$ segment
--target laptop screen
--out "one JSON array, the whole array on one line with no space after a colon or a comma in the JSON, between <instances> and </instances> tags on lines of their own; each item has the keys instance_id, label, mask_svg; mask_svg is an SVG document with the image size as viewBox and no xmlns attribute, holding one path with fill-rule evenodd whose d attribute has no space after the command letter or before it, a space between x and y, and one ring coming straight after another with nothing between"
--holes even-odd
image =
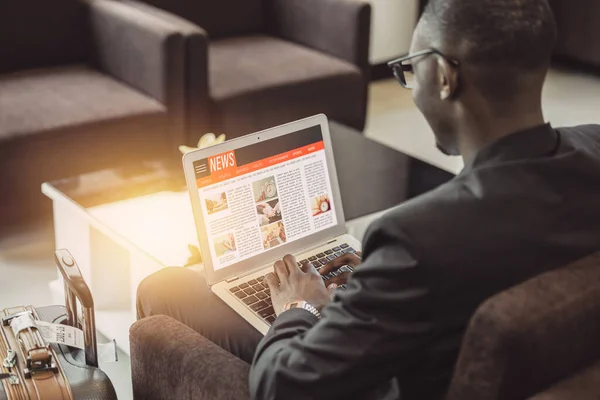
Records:
<instances>
[{"instance_id":1,"label":"laptop screen","mask_svg":"<svg viewBox=\"0 0 600 400\"><path fill-rule=\"evenodd\" d=\"M286 243L290 243L331 227L337 224L336 215L320 124L278 137L194 162L194 170L214 268L218 270L273 249Z\"/></svg>"}]
</instances>

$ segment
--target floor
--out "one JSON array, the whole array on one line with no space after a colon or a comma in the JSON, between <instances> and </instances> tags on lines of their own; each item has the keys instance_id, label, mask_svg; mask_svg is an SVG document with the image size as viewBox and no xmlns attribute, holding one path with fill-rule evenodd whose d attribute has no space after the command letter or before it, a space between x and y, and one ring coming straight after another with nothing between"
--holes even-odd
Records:
<instances>
[{"instance_id":1,"label":"floor","mask_svg":"<svg viewBox=\"0 0 600 400\"><path fill-rule=\"evenodd\" d=\"M51 303L51 295L48 286L49 281L56 279L56 271L53 266L52 253L54 248L51 221L45 221L35 227L4 229L0 236L0 306L21 305L45 305ZM372 84L371 89L366 135L373 139L423 159L428 162L453 172L458 172L462 166L461 159L445 157L435 149L432 135L425 121L413 104L409 93L392 80L384 80ZM544 93L544 106L547 119L556 126L586 123L600 123L600 77L567 71L553 70L550 75ZM102 368L109 374L116 388L120 399L128 399L132 398L130 383L129 360L123 353L117 363L103 364Z\"/></svg>"}]
</instances>

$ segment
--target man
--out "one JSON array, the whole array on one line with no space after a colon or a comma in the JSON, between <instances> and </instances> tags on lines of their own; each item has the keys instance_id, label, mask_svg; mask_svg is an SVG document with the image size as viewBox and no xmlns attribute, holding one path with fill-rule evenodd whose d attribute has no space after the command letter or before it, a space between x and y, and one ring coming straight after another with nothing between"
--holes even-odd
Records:
<instances>
[{"instance_id":1,"label":"man","mask_svg":"<svg viewBox=\"0 0 600 400\"><path fill-rule=\"evenodd\" d=\"M176 317L248 362L254 353L249 386L254 399L442 399L448 387L466 326L478 305L492 295L546 271L558 268L600 249L600 126L587 126L555 130L543 119L541 93L556 35L555 23L546 0L431 0L415 30L410 56L393 64L395 74L405 87L413 83L413 98L434 131L441 151L464 157L465 168L455 179L435 190L395 208L369 228L363 242L363 261L353 258L335 260L325 268L327 272L349 261L357 266L344 291L337 291L333 300L312 265L298 267L292 255L274 264L274 273L267 276L275 309L280 315L264 338L208 293L200 299L201 281L190 282L192 272L182 269L164 271L141 284L139 305L141 316L162 313ZM287 309L303 300L321 311L321 319L302 308Z\"/></svg>"}]
</instances>

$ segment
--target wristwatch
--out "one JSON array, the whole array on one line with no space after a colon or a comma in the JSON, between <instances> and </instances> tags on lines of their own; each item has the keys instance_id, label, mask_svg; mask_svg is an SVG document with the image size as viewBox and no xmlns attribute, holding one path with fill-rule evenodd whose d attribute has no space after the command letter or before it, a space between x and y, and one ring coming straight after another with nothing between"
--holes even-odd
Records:
<instances>
[{"instance_id":1,"label":"wristwatch","mask_svg":"<svg viewBox=\"0 0 600 400\"><path fill-rule=\"evenodd\" d=\"M289 303L284 306L284 311L295 308L300 308L308 311L319 319L321 319L321 314L319 310L310 304L305 301L300 301L296 302L293 302Z\"/></svg>"}]
</instances>

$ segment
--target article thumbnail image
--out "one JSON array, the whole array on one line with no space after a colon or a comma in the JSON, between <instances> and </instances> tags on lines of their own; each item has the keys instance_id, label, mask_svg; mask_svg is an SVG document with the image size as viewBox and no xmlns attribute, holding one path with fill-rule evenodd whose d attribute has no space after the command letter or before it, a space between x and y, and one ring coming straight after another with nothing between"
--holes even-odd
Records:
<instances>
[{"instance_id":1,"label":"article thumbnail image","mask_svg":"<svg viewBox=\"0 0 600 400\"><path fill-rule=\"evenodd\" d=\"M331 211L331 201L328 195L322 195L313 197L311 207L312 211L312 215L315 216L326 213Z\"/></svg>"},{"instance_id":2,"label":"article thumbnail image","mask_svg":"<svg viewBox=\"0 0 600 400\"><path fill-rule=\"evenodd\" d=\"M276 185L274 175L266 178L253 182L253 191L256 203L267 201L277 198L278 196L277 186Z\"/></svg>"},{"instance_id":3,"label":"article thumbnail image","mask_svg":"<svg viewBox=\"0 0 600 400\"><path fill-rule=\"evenodd\" d=\"M281 221L282 217L281 212L279 199L275 199L264 203L257 204L256 208L258 216L259 226L265 226L278 221Z\"/></svg>"},{"instance_id":4,"label":"article thumbnail image","mask_svg":"<svg viewBox=\"0 0 600 400\"><path fill-rule=\"evenodd\" d=\"M222 192L223 193L208 194L205 198L206 208L209 215L228 209L228 203L226 193Z\"/></svg>"},{"instance_id":5,"label":"article thumbnail image","mask_svg":"<svg viewBox=\"0 0 600 400\"><path fill-rule=\"evenodd\" d=\"M235 237L233 232L223 235L215 237L213 241L216 255L219 258L223 257L223 256L235 253L237 250Z\"/></svg>"},{"instance_id":6,"label":"article thumbnail image","mask_svg":"<svg viewBox=\"0 0 600 400\"><path fill-rule=\"evenodd\" d=\"M263 244L264 249L268 249L273 248L286 242L286 235L284 225L281 221L261 228Z\"/></svg>"}]
</instances>

